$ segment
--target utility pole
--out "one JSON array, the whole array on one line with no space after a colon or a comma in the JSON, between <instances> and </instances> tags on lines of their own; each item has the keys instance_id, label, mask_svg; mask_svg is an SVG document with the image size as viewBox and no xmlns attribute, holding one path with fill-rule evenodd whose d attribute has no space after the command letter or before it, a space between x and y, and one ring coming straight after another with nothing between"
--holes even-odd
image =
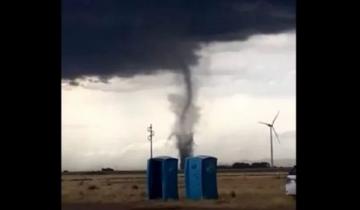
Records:
<instances>
[{"instance_id":1,"label":"utility pole","mask_svg":"<svg viewBox=\"0 0 360 210\"><path fill-rule=\"evenodd\" d=\"M153 155L152 148L152 138L154 135L154 131L152 129L152 124L150 124L150 126L148 128L148 132L150 133L148 137L148 139L150 142L150 157L152 160Z\"/></svg>"}]
</instances>

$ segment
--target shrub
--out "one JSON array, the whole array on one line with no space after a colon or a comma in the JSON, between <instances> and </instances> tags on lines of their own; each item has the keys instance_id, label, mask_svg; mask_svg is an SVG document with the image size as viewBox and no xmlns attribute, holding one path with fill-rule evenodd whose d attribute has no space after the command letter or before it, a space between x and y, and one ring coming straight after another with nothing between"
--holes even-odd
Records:
<instances>
[{"instance_id":1,"label":"shrub","mask_svg":"<svg viewBox=\"0 0 360 210\"><path fill-rule=\"evenodd\" d=\"M100 189L95 185L91 185L87 188L90 190Z\"/></svg>"},{"instance_id":2,"label":"shrub","mask_svg":"<svg viewBox=\"0 0 360 210\"><path fill-rule=\"evenodd\" d=\"M241 162L237 162L233 164L232 167L233 168L250 168L250 164Z\"/></svg>"}]
</instances>

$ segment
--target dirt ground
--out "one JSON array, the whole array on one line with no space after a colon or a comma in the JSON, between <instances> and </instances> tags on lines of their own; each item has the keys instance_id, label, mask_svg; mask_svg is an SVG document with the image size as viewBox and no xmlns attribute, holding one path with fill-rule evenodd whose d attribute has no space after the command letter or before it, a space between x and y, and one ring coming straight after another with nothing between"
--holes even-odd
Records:
<instances>
[{"instance_id":1,"label":"dirt ground","mask_svg":"<svg viewBox=\"0 0 360 210\"><path fill-rule=\"evenodd\" d=\"M218 184L219 199L213 200L190 201L184 198L184 182L183 175L179 175L178 183L179 191L179 200L175 201L159 201L147 200L146 195L146 178L145 174L118 174L96 175L88 175L84 174L78 175L62 175L62 210L83 210L81 209L93 210L144 209L240 209L249 210L253 209L272 210L295 210L296 198L285 195L285 189L286 173L282 172L258 172L254 173L236 172L219 172L217 176Z\"/></svg>"}]
</instances>

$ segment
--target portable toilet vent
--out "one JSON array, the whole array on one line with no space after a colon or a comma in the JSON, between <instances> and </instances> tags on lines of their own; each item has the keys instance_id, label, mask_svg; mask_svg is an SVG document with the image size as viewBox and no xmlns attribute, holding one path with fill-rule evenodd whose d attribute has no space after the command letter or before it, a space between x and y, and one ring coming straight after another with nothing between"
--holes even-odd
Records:
<instances>
[{"instance_id":1,"label":"portable toilet vent","mask_svg":"<svg viewBox=\"0 0 360 210\"><path fill-rule=\"evenodd\" d=\"M170 199L178 199L177 175L178 159L166 156L162 156L160 157L156 157L148 160L147 165L147 181L148 199L161 199L165 200Z\"/></svg>"},{"instance_id":2,"label":"portable toilet vent","mask_svg":"<svg viewBox=\"0 0 360 210\"><path fill-rule=\"evenodd\" d=\"M194 157L190 157L186 159L185 164L185 179L186 193L186 197L190 199L218 199L216 172L217 168L217 160L215 157L207 156L196 156Z\"/></svg>"}]
</instances>

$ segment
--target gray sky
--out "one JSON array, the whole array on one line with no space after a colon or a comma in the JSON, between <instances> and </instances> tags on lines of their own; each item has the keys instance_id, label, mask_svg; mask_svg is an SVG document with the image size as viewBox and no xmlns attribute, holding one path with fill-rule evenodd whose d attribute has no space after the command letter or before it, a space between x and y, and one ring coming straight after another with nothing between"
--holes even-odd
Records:
<instances>
[{"instance_id":1,"label":"gray sky","mask_svg":"<svg viewBox=\"0 0 360 210\"><path fill-rule=\"evenodd\" d=\"M271 121L278 110L281 110L275 127L280 136L281 145L274 141L274 151L275 165L278 159L295 159L296 108L295 85L296 73L295 64L295 31L290 31L285 33L251 36L247 41L237 41L215 42L202 46L197 52L200 57L199 64L191 66L193 70L197 95L196 102L200 109L201 116L195 128L195 154L201 154L212 155L218 158L219 163L229 163L246 160L253 161L270 158L269 129L263 125L258 124L258 121ZM138 75L127 78L113 78L107 83L94 83L82 81L80 86L69 86L66 82L62 81L62 170L97 170L103 167L111 167L117 169L144 169L149 155L149 143L146 138L148 134L145 129L151 122L155 131L154 144L154 155L168 155L176 157L178 153L174 141L167 139L171 132L175 117L171 110L167 98L168 94L180 92L183 88L177 74L166 71L160 71L156 74L146 75Z\"/></svg>"}]
</instances>

